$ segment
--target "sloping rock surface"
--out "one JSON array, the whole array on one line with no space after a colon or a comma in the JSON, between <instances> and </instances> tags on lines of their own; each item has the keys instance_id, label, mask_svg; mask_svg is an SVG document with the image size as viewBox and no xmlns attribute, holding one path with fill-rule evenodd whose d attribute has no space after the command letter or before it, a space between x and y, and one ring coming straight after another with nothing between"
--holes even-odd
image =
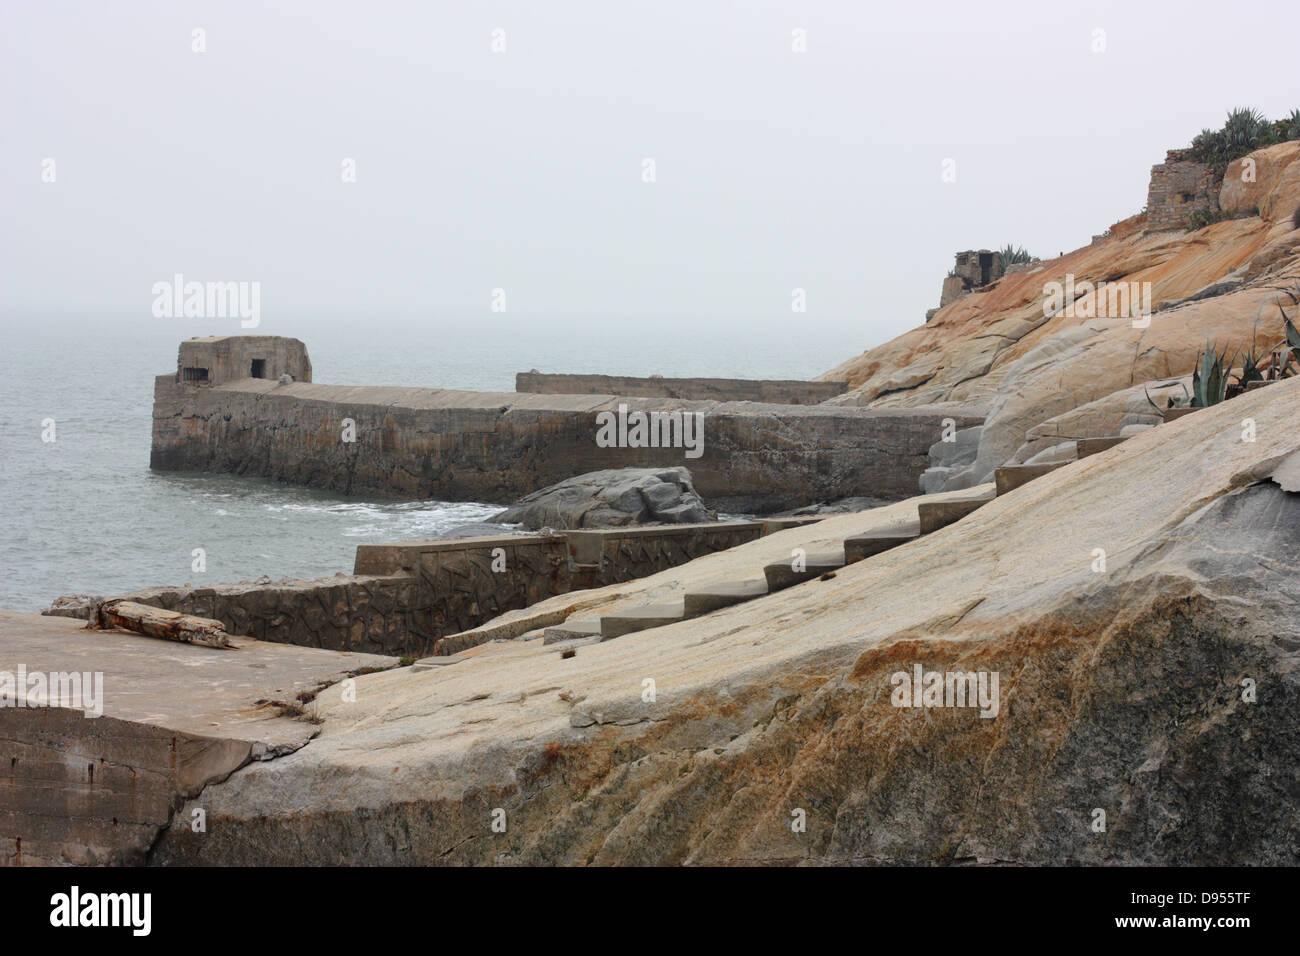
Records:
<instances>
[{"instance_id":1,"label":"sloping rock surface","mask_svg":"<svg viewBox=\"0 0 1300 956\"><path fill-rule=\"evenodd\" d=\"M153 850L154 863L656 864L931 863L989 862L1296 865L1300 860L1300 505L1294 461L1300 450L1299 380L1275 385L1166 424L1032 481L940 531L813 581L691 620L581 647L567 659L537 639L485 645L454 666L361 677L354 702L321 694L322 735L294 754L244 768L182 809L203 805L216 825L197 835L178 821ZM835 533L900 527L915 520L915 500L779 533L653 577L515 612L521 618L571 609L582 616L677 594L685 580L737 579L775 553ZM1001 693L995 717L965 707L894 707L894 675L926 670L997 674ZM1255 441L1242 440L1245 418L1255 422Z\"/></svg>"},{"instance_id":2,"label":"sloping rock surface","mask_svg":"<svg viewBox=\"0 0 1300 956\"><path fill-rule=\"evenodd\" d=\"M1261 352L1283 339L1280 305L1296 316L1287 289L1300 290L1300 233L1291 218L1300 202L1300 143L1290 142L1255 151L1256 182L1240 183L1241 160L1230 167L1221 192L1232 210L1258 209L1260 215L1220 222L1196 231L1143 231L1141 217L1114 225L1107 239L999 280L941 309L929 323L848 361L822 377L850 382L851 390L831 403L885 407L952 402L989 407L976 457L963 477L967 485L984 481L1029 441L1029 456L1050 444L1045 435L1036 446L1030 431L1074 409L1134 386L1188 375L1207 341L1230 353ZM1045 309L1048 283L1067 285L1071 276L1075 290L1087 290L1083 283L1150 283L1152 314L1148 325L1116 312L1105 294L1087 293L1057 310ZM931 478L926 488L960 486ZM1098 426L1110 428L1109 415Z\"/></svg>"}]
</instances>

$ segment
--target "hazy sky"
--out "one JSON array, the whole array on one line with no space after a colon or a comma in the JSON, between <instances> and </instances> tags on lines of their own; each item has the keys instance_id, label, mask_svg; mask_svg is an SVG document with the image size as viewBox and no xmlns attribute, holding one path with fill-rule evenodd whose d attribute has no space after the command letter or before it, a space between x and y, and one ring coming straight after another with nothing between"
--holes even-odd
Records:
<instances>
[{"instance_id":1,"label":"hazy sky","mask_svg":"<svg viewBox=\"0 0 1300 956\"><path fill-rule=\"evenodd\" d=\"M860 328L864 348L922 323L957 250L1015 242L1044 257L1088 243L1090 236L1143 207L1150 166L1236 105L1254 105L1273 119L1300 103L1295 51L1300 3L1286 2L942 3L555 0L519 2L4 2L0 18L0 216L0 307L6 315L124 314L151 322L152 284L181 272L187 279L260 281L264 331L278 314L439 315L489 322L492 289L504 288L510 314L556 324L591 316L785 322L800 336L848 323ZM791 289L807 289L807 314L791 316ZM955 159L956 183L942 181L944 159ZM795 29L806 30L806 53L793 52ZM206 53L193 52L195 28L205 30ZM643 182L643 160L654 159L656 182ZM55 182L42 182L43 160L54 159ZM356 183L341 181L347 158L355 161ZM505 52L492 52L494 30L503 31ZM1105 52L1094 52L1095 30L1104 30Z\"/></svg>"}]
</instances>

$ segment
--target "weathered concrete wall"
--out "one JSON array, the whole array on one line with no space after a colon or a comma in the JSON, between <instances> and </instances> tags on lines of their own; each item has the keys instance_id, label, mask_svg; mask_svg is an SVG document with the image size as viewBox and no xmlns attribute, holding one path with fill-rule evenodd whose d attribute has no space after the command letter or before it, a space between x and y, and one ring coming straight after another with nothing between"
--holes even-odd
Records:
<instances>
[{"instance_id":1,"label":"weathered concrete wall","mask_svg":"<svg viewBox=\"0 0 1300 956\"><path fill-rule=\"evenodd\" d=\"M720 401L724 402L747 401L780 404L818 404L847 391L847 382L783 380L756 380L713 378L665 378L661 376L635 377L592 374L557 374L534 372L524 372L516 374L516 392L540 394L573 394Z\"/></svg>"},{"instance_id":2,"label":"weathered concrete wall","mask_svg":"<svg viewBox=\"0 0 1300 956\"><path fill-rule=\"evenodd\" d=\"M707 504L720 510L761 513L854 496L898 499L914 493L931 444L940 439L945 418L962 427L980 423L983 417L959 408L882 409L574 396L290 384L248 379L208 388L178 384L171 374L156 379L151 467L161 470L248 474L345 493L508 503L537 489L580 474L610 468L686 465ZM704 412L703 456L688 460L682 448L602 448L596 443L598 411L616 412L622 404L631 413L657 411ZM355 421L355 442L344 442L344 419Z\"/></svg>"},{"instance_id":3,"label":"weathered concrete wall","mask_svg":"<svg viewBox=\"0 0 1300 956\"><path fill-rule=\"evenodd\" d=\"M242 740L212 739L103 715L91 721L75 710L50 707L33 709L0 708L0 732L7 743L0 769L0 865L143 865L148 850L183 798L196 795L209 780L222 779L251 759L252 743Z\"/></svg>"},{"instance_id":4,"label":"weathered concrete wall","mask_svg":"<svg viewBox=\"0 0 1300 956\"><path fill-rule=\"evenodd\" d=\"M422 601L417 582L407 573L387 576L345 575L313 580L288 580L271 583L239 583L202 587L153 587L121 596L142 604L221 621L229 633L268 642L334 650L401 656L423 647L410 639L409 624L412 612Z\"/></svg>"},{"instance_id":5,"label":"weathered concrete wall","mask_svg":"<svg viewBox=\"0 0 1300 956\"><path fill-rule=\"evenodd\" d=\"M269 642L340 651L418 657L459 649L438 645L442 639L479 626L498 615L559 594L643 577L761 537L768 525L759 521L569 532L558 535L527 535L407 542L358 547L354 574L311 580L226 584L199 588L155 587L120 596L139 603L221 621L229 633ZM55 614L86 619L92 604L69 603Z\"/></svg>"},{"instance_id":6,"label":"weathered concrete wall","mask_svg":"<svg viewBox=\"0 0 1300 956\"><path fill-rule=\"evenodd\" d=\"M16 706L11 686L7 703L0 711L0 865L140 865L182 802L251 761L265 760L297 750L318 732L316 723L291 715L320 690L348 676L396 667L396 659L368 655L331 653L233 638L233 649L216 649L117 631L86 630L78 621L0 611L0 672L100 674L101 683L94 697L101 716L89 716L74 705L50 706L23 689L24 706Z\"/></svg>"}]
</instances>

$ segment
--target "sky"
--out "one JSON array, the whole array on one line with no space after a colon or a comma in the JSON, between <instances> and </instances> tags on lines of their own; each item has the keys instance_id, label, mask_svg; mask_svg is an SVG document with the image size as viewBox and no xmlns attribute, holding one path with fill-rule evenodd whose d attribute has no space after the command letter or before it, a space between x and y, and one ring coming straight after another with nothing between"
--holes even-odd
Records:
<instances>
[{"instance_id":1,"label":"sky","mask_svg":"<svg viewBox=\"0 0 1300 956\"><path fill-rule=\"evenodd\" d=\"M1252 105L1274 119L1300 104L1294 52L1300 5L1289 2L956 3L549 0L545 2L4 2L0 10L0 317L149 319L159 280L259 282L264 331L278 315L441 316L490 328L494 301L517 320L576 325L626 320L784 324L797 337L849 330L867 348L923 323L956 251L1016 243L1045 258L1074 248L1144 206L1150 167L1235 106ZM807 311L791 309L798 288Z\"/></svg>"}]
</instances>

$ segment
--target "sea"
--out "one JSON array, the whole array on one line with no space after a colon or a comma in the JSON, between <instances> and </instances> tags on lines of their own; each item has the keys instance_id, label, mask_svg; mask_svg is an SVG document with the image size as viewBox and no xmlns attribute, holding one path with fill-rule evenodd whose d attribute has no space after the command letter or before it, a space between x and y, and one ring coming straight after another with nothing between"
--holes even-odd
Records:
<instances>
[{"instance_id":1,"label":"sea","mask_svg":"<svg viewBox=\"0 0 1300 956\"><path fill-rule=\"evenodd\" d=\"M355 549L360 544L436 537L460 525L484 521L507 503L387 499L370 494L350 497L250 477L150 471L152 389L155 376L175 371L179 341L198 334L272 334L297 336L307 343L316 383L512 391L518 371L809 379L868 348L864 331L852 324L706 318L492 317L397 315L301 315L241 331L236 320L159 319L146 315L30 314L9 311L0 319L0 610L39 611L61 594L118 594L145 587L324 577L351 572ZM205 570L194 571L199 548Z\"/></svg>"}]
</instances>

